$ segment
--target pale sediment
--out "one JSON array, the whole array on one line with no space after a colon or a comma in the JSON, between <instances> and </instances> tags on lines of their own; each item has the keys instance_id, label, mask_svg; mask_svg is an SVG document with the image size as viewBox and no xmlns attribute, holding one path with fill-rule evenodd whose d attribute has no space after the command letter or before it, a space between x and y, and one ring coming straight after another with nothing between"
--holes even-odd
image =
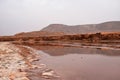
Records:
<instances>
[{"instance_id":1,"label":"pale sediment","mask_svg":"<svg viewBox=\"0 0 120 80\"><path fill-rule=\"evenodd\" d=\"M25 72L21 72L18 70L26 68L27 67L26 62L25 62L23 57L19 54L21 52L19 48L18 48L14 45L10 43L4 42L6 43L0 43L0 80L30 80L26 77L26 73Z\"/></svg>"},{"instance_id":2,"label":"pale sediment","mask_svg":"<svg viewBox=\"0 0 120 80\"><path fill-rule=\"evenodd\" d=\"M39 60L40 57L39 56L32 48L24 46L18 46L8 42L1 42L0 45L0 80L33 80L35 79L31 77L44 78L44 79L48 78L51 80L53 80L49 78L52 78L56 77L56 73L52 70L48 69L45 64L40 64L38 65L34 64L33 66L32 62L35 61ZM35 72L35 70L37 70L40 72ZM31 75L32 73L32 77Z\"/></svg>"},{"instance_id":3,"label":"pale sediment","mask_svg":"<svg viewBox=\"0 0 120 80\"><path fill-rule=\"evenodd\" d=\"M32 63L31 65L30 62L32 59L30 54L28 57L28 55L25 51L25 47L23 52L23 48L22 50L18 47L17 47L14 45L10 43L6 42L2 43L0 43L0 80L30 80L26 77L27 75L28 74L24 71L21 70L27 69L33 67ZM26 56L22 56L22 54L27 54ZM26 50L28 53L29 51Z\"/></svg>"}]
</instances>

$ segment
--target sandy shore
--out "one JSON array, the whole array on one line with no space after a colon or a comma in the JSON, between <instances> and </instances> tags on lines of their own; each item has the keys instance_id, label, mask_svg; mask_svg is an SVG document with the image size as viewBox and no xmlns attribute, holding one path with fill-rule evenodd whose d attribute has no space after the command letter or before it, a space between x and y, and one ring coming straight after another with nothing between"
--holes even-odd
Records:
<instances>
[{"instance_id":1,"label":"sandy shore","mask_svg":"<svg viewBox=\"0 0 120 80\"><path fill-rule=\"evenodd\" d=\"M35 54L35 50L32 49L32 48L24 46L20 46L12 44L13 43L5 42L1 42L0 45L0 80L37 80L33 78L34 77L36 77L41 80L45 80L48 79L53 80L54 76L56 76L56 73L52 70L47 68L45 64L34 65L31 63L40 59L40 57L36 52ZM38 73L34 73L35 69L36 70L40 71ZM55 78L54 80L56 80ZM31 76L32 75L32 78Z\"/></svg>"}]
</instances>

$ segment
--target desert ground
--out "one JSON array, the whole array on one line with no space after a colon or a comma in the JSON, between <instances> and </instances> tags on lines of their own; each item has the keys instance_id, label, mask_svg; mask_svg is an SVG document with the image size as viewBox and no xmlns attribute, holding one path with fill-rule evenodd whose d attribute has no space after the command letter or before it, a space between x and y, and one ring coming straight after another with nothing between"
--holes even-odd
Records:
<instances>
[{"instance_id":1,"label":"desert ground","mask_svg":"<svg viewBox=\"0 0 120 80\"><path fill-rule=\"evenodd\" d=\"M35 76L39 77L39 80L44 80L48 79L52 80L50 79L54 80L54 77L57 80L56 78L60 78L59 77L52 69L46 68L48 67L44 64L41 64L43 63L36 65L31 63L40 59L39 57L41 57L36 53L37 52L29 47L25 46L21 46L15 45L9 42L0 42L0 80L37 80L32 77L31 79L31 75L32 76L36 77ZM33 71L38 70L40 71L36 73Z\"/></svg>"}]
</instances>

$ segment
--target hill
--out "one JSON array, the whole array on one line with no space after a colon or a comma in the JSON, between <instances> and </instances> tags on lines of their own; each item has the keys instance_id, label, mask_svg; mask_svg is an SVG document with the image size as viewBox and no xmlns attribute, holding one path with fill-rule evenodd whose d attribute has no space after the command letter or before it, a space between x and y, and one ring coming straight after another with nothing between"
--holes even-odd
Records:
<instances>
[{"instance_id":1,"label":"hill","mask_svg":"<svg viewBox=\"0 0 120 80\"><path fill-rule=\"evenodd\" d=\"M24 33L19 33L14 36L29 36L27 37L32 36L54 36L67 35L82 34L91 33L106 32L120 32L120 21L109 21L111 22L106 22L98 24L92 24L80 25L70 26L62 24L51 24L39 31L36 31Z\"/></svg>"}]
</instances>

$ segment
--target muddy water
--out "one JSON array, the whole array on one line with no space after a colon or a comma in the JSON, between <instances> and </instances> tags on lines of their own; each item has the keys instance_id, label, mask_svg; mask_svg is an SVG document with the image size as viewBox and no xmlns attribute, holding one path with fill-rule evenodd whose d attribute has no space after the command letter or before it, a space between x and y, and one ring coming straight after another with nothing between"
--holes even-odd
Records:
<instances>
[{"instance_id":1,"label":"muddy water","mask_svg":"<svg viewBox=\"0 0 120 80\"><path fill-rule=\"evenodd\" d=\"M41 56L41 60L38 62L36 62L37 64L42 63L47 64L48 67L55 70L60 76L61 76L62 80L120 80L120 50L116 50L96 49L86 48L68 47L55 47L51 46L53 47L43 47L37 52L39 52Z\"/></svg>"}]
</instances>

